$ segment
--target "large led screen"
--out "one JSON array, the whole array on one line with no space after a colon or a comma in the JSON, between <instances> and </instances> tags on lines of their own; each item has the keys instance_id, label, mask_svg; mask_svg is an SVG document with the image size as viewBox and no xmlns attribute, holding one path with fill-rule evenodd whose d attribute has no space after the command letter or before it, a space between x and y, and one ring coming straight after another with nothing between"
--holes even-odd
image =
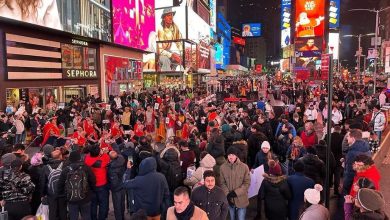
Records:
<instances>
[{"instance_id":1,"label":"large led screen","mask_svg":"<svg viewBox=\"0 0 390 220\"><path fill-rule=\"evenodd\" d=\"M260 37L261 35L261 24L259 23L247 23L242 25L242 36L245 37Z\"/></svg>"},{"instance_id":2,"label":"large led screen","mask_svg":"<svg viewBox=\"0 0 390 220\"><path fill-rule=\"evenodd\" d=\"M334 60L339 59L339 45L340 41L339 37L339 33L329 33L329 41L328 45L329 49L329 54L330 52L333 56L333 58Z\"/></svg>"},{"instance_id":3,"label":"large led screen","mask_svg":"<svg viewBox=\"0 0 390 220\"><path fill-rule=\"evenodd\" d=\"M329 27L332 28L338 28L340 24L340 0L332 0L330 1L329 16Z\"/></svg>"},{"instance_id":4,"label":"large led screen","mask_svg":"<svg viewBox=\"0 0 390 220\"><path fill-rule=\"evenodd\" d=\"M296 55L299 57L319 57L321 56L322 46L322 38L320 37L309 37L305 38L297 38L295 41L295 50L297 51Z\"/></svg>"},{"instance_id":5,"label":"large led screen","mask_svg":"<svg viewBox=\"0 0 390 220\"><path fill-rule=\"evenodd\" d=\"M291 29L291 0L282 0L281 9L281 46L282 48L288 46L291 42L291 35L290 37Z\"/></svg>"},{"instance_id":6,"label":"large led screen","mask_svg":"<svg viewBox=\"0 0 390 220\"><path fill-rule=\"evenodd\" d=\"M112 0L113 8L113 17L114 43L142 50L153 51L152 45L155 38L155 19L154 0L134 0L130 1L118 0Z\"/></svg>"},{"instance_id":7,"label":"large led screen","mask_svg":"<svg viewBox=\"0 0 390 220\"><path fill-rule=\"evenodd\" d=\"M9 1L12 3L8 6L7 2L0 4L0 16L20 21L68 32L79 35L99 39L105 41L111 41L111 11L110 0L97 0L93 1L87 0L60 0L28 1L25 0L21 1Z\"/></svg>"},{"instance_id":8,"label":"large led screen","mask_svg":"<svg viewBox=\"0 0 390 220\"><path fill-rule=\"evenodd\" d=\"M210 0L210 5L209 3L210 11L210 25L213 31L216 32L217 26L217 17L216 2L217 4L216 0Z\"/></svg>"},{"instance_id":9,"label":"large led screen","mask_svg":"<svg viewBox=\"0 0 390 220\"><path fill-rule=\"evenodd\" d=\"M296 37L306 37L323 36L324 32L324 19L325 9L324 11L325 4L325 0L296 0L295 27L295 33Z\"/></svg>"}]
</instances>

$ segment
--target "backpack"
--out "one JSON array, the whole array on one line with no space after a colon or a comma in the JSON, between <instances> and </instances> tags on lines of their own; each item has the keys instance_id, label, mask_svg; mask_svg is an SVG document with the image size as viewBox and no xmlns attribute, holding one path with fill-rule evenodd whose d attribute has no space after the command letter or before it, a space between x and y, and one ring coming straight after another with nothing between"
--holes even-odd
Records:
<instances>
[{"instance_id":1,"label":"backpack","mask_svg":"<svg viewBox=\"0 0 390 220\"><path fill-rule=\"evenodd\" d=\"M46 166L48 167L50 174L49 172L48 179L48 194L51 195L58 195L58 182L60 178L61 172L62 172L63 162L61 162L56 169L54 169L49 165Z\"/></svg>"},{"instance_id":2,"label":"backpack","mask_svg":"<svg viewBox=\"0 0 390 220\"><path fill-rule=\"evenodd\" d=\"M83 170L83 166L81 164L78 168L74 169L70 166L69 167L69 171L67 175L65 187L66 188L66 192L67 200L70 202L76 202L80 201L84 199L88 196L88 181L86 172Z\"/></svg>"},{"instance_id":3,"label":"backpack","mask_svg":"<svg viewBox=\"0 0 390 220\"><path fill-rule=\"evenodd\" d=\"M171 191L175 190L178 186L182 185L183 177L182 170L181 172L181 167L179 163L168 163L169 167L165 175L169 188L170 192Z\"/></svg>"}]
</instances>

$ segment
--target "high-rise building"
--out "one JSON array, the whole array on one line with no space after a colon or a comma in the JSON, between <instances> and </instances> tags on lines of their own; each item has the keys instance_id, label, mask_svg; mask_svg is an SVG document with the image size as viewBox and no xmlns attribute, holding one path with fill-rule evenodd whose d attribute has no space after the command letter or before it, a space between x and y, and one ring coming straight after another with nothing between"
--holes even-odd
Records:
<instances>
[{"instance_id":1,"label":"high-rise building","mask_svg":"<svg viewBox=\"0 0 390 220\"><path fill-rule=\"evenodd\" d=\"M381 37L386 40L390 40L390 9L387 10L381 13L380 18L380 31ZM380 8L383 8L390 7L390 3L389 0L381 0L380 4Z\"/></svg>"}]
</instances>

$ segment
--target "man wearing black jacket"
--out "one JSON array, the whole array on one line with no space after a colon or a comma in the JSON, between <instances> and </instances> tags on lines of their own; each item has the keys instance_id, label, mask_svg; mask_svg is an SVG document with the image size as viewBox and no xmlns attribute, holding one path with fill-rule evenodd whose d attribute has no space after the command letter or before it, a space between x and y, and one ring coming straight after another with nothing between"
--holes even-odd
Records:
<instances>
[{"instance_id":1,"label":"man wearing black jacket","mask_svg":"<svg viewBox=\"0 0 390 220\"><path fill-rule=\"evenodd\" d=\"M195 188L191 196L191 200L195 205L203 210L207 213L209 219L218 220L224 220L227 218L228 210L228 203L227 198L224 193L222 189L216 185L215 175L213 171L208 170L203 173L204 185L199 187Z\"/></svg>"},{"instance_id":2,"label":"man wearing black jacket","mask_svg":"<svg viewBox=\"0 0 390 220\"><path fill-rule=\"evenodd\" d=\"M122 186L122 181L123 175L125 171L125 162L126 162L123 156L112 150L109 154L111 160L108 169L108 180L111 192L112 198L112 203L113 203L115 219L120 220L124 220L125 202L125 191Z\"/></svg>"},{"instance_id":3,"label":"man wearing black jacket","mask_svg":"<svg viewBox=\"0 0 390 220\"><path fill-rule=\"evenodd\" d=\"M87 197L79 201L72 202L68 201L69 219L72 220L79 220L79 212L83 220L91 220L91 201L92 191L96 184L96 179L91 169L82 162L80 153L77 151L72 151L69 156L69 166L63 169L60 176L58 187L59 194L67 194L65 186L68 180L68 174L73 170L81 169L87 177L88 187L88 192Z\"/></svg>"}]
</instances>

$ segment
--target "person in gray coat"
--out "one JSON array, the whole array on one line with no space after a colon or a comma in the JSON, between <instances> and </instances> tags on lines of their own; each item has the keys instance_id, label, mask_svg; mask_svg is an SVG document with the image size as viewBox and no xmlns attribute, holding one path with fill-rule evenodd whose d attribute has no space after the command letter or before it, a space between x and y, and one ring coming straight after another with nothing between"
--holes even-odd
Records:
<instances>
[{"instance_id":1,"label":"person in gray coat","mask_svg":"<svg viewBox=\"0 0 390 220\"><path fill-rule=\"evenodd\" d=\"M191 196L191 200L195 205L203 210L207 213L209 219L218 220L226 220L229 208L228 207L228 202L224 192L220 187L216 186L216 180L214 172L211 170L206 170L203 175L204 181L204 185L199 187L195 188Z\"/></svg>"}]
</instances>

